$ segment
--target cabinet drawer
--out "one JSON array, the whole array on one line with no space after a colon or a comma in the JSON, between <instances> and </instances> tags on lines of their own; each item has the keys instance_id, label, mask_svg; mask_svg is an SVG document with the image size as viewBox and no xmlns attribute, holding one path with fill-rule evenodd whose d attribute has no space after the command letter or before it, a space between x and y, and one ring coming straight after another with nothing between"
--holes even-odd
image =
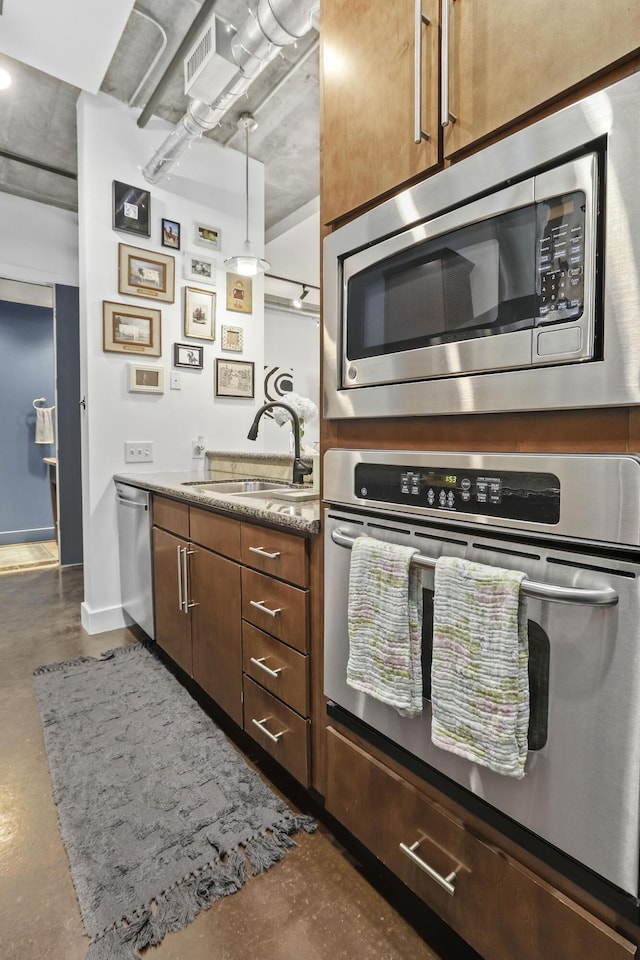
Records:
<instances>
[{"instance_id":1,"label":"cabinet drawer","mask_svg":"<svg viewBox=\"0 0 640 960\"><path fill-rule=\"evenodd\" d=\"M243 651L243 671L258 683L306 718L309 712L308 679L308 658L248 623L244 621L242 627Z\"/></svg>"},{"instance_id":2,"label":"cabinet drawer","mask_svg":"<svg viewBox=\"0 0 640 960\"><path fill-rule=\"evenodd\" d=\"M488 845L470 833L465 825L332 728L327 729L328 770L326 808L481 954L494 960L537 960L552 953L555 960L575 960L587 956L592 960L628 960L637 954L634 945L496 848ZM429 872L429 868L451 885L448 893ZM407 855L400 845L413 849L423 866Z\"/></svg>"},{"instance_id":3,"label":"cabinet drawer","mask_svg":"<svg viewBox=\"0 0 640 960\"><path fill-rule=\"evenodd\" d=\"M308 722L252 681L249 677L244 676L244 728L256 741L303 785L308 786L309 763L308 758Z\"/></svg>"},{"instance_id":4,"label":"cabinet drawer","mask_svg":"<svg viewBox=\"0 0 640 960\"><path fill-rule=\"evenodd\" d=\"M243 567L242 574L242 618L300 651L307 653L307 593L301 589Z\"/></svg>"},{"instance_id":5,"label":"cabinet drawer","mask_svg":"<svg viewBox=\"0 0 640 960\"><path fill-rule=\"evenodd\" d=\"M241 528L242 561L245 565L296 584L307 587L309 580L308 562L305 539L293 535L243 522Z\"/></svg>"},{"instance_id":6,"label":"cabinet drawer","mask_svg":"<svg viewBox=\"0 0 640 960\"><path fill-rule=\"evenodd\" d=\"M192 541L234 560L240 560L240 522L232 518L191 507L190 512L190 536Z\"/></svg>"},{"instance_id":7,"label":"cabinet drawer","mask_svg":"<svg viewBox=\"0 0 640 960\"><path fill-rule=\"evenodd\" d=\"M159 496L154 495L153 500L153 523L184 538L189 538L189 508L187 504L177 502L173 500Z\"/></svg>"}]
</instances>

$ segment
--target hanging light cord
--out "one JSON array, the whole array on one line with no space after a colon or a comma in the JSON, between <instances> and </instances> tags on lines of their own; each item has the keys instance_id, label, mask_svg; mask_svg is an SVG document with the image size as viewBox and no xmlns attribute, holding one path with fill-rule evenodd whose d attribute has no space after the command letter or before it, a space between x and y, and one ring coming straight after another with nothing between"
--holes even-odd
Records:
<instances>
[{"instance_id":1,"label":"hanging light cord","mask_svg":"<svg viewBox=\"0 0 640 960\"><path fill-rule=\"evenodd\" d=\"M249 128L248 123L245 126L245 241L248 246L249 242L249 205L248 201L249 193L249 159L248 155L249 143Z\"/></svg>"}]
</instances>

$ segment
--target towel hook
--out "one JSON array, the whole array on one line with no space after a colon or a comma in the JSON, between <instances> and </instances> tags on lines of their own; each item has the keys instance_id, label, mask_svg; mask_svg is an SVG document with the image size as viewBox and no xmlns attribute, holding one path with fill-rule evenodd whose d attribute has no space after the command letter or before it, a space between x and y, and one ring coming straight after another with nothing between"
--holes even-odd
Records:
<instances>
[{"instance_id":1,"label":"towel hook","mask_svg":"<svg viewBox=\"0 0 640 960\"><path fill-rule=\"evenodd\" d=\"M38 404L46 404L46 401L47 402L45 397L41 397L33 400L33 405L34 409L38 409Z\"/></svg>"}]
</instances>

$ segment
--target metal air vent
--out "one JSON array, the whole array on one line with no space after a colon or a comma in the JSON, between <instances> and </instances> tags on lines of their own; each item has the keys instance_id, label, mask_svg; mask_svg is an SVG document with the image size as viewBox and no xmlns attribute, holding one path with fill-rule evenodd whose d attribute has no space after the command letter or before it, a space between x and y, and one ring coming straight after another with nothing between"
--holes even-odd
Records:
<instances>
[{"instance_id":1,"label":"metal air vent","mask_svg":"<svg viewBox=\"0 0 640 960\"><path fill-rule=\"evenodd\" d=\"M213 103L225 89L237 73L238 68L231 53L231 42L237 30L231 24L214 14L205 24L185 58L184 65L184 93L190 97L208 104Z\"/></svg>"}]
</instances>

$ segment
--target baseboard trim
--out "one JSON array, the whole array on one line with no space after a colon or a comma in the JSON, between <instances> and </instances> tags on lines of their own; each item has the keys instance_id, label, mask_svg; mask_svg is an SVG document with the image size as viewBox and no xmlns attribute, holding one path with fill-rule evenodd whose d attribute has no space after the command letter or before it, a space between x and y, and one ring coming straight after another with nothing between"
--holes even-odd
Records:
<instances>
[{"instance_id":1,"label":"baseboard trim","mask_svg":"<svg viewBox=\"0 0 640 960\"><path fill-rule=\"evenodd\" d=\"M131 621L124 612L121 606L106 608L99 610L91 610L85 602L81 602L81 622L83 627L88 634L93 635L121 628L129 625Z\"/></svg>"}]
</instances>

